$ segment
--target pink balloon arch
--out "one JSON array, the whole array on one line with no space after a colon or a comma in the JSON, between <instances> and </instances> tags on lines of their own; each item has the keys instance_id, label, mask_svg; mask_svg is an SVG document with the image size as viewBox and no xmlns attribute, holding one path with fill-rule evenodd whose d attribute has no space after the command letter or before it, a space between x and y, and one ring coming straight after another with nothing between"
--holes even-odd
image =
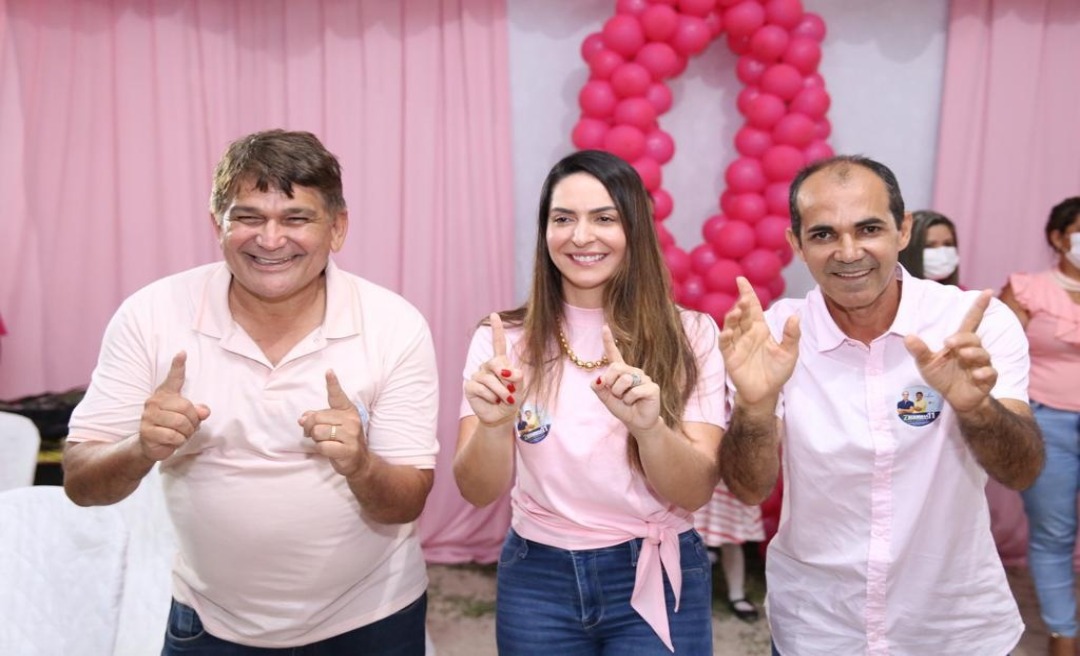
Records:
<instances>
[{"instance_id":1,"label":"pink balloon arch","mask_svg":"<svg viewBox=\"0 0 1080 656\"><path fill-rule=\"evenodd\" d=\"M654 201L655 223L678 303L711 314L719 323L736 299L735 277L746 276L765 306L784 292L782 270L794 256L784 236L790 222L787 193L792 179L804 165L834 154L827 141L832 128L826 116L831 102L818 68L826 25L818 15L804 11L800 0L617 0L615 15L582 43L581 52L591 74L579 93L581 116L571 135L576 148L606 150L630 162L641 176ZM703 243L686 252L663 225L674 209L674 200L662 186L662 168L675 154L675 140L659 126L659 118L672 107L673 96L665 81L680 75L692 58L722 34L737 57L736 76L745 85L737 97L737 109L746 120L733 139L738 156L725 169L726 189L719 198L719 213L704 220Z\"/></svg>"}]
</instances>

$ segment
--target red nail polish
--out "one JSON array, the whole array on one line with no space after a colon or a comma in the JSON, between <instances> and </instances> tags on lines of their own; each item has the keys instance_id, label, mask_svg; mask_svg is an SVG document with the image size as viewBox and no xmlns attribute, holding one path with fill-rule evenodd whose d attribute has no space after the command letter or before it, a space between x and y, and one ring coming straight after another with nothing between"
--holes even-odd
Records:
<instances>
[{"instance_id":1,"label":"red nail polish","mask_svg":"<svg viewBox=\"0 0 1080 656\"><path fill-rule=\"evenodd\" d=\"M599 377L596 379L596 383L598 386L602 385L602 377L597 376Z\"/></svg>"},{"instance_id":2,"label":"red nail polish","mask_svg":"<svg viewBox=\"0 0 1080 656\"><path fill-rule=\"evenodd\" d=\"M498 398L497 397L496 404L501 404L502 402L502 400Z\"/></svg>"},{"instance_id":3,"label":"red nail polish","mask_svg":"<svg viewBox=\"0 0 1080 656\"><path fill-rule=\"evenodd\" d=\"M507 386L507 390L511 393L512 393L516 392L516 388L514 384L510 382Z\"/></svg>"},{"instance_id":4,"label":"red nail polish","mask_svg":"<svg viewBox=\"0 0 1080 656\"><path fill-rule=\"evenodd\" d=\"M505 378L511 377L512 373L510 370L504 369L500 371L500 375Z\"/></svg>"},{"instance_id":5,"label":"red nail polish","mask_svg":"<svg viewBox=\"0 0 1080 656\"><path fill-rule=\"evenodd\" d=\"M512 405L513 404L515 403L513 396L512 395L507 397L507 403Z\"/></svg>"}]
</instances>

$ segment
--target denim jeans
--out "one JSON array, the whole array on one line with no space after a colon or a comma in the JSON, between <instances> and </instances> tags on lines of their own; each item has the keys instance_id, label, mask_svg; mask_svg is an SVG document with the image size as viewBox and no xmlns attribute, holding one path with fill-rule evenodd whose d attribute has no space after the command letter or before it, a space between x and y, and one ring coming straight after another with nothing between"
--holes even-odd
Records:
<instances>
[{"instance_id":1,"label":"denim jeans","mask_svg":"<svg viewBox=\"0 0 1080 656\"><path fill-rule=\"evenodd\" d=\"M497 574L496 637L500 656L540 655L544 656L627 655L671 655L654 631L630 605L642 539L636 539L607 548L568 551L525 540L511 528L502 548ZM674 597L665 572L664 584L670 632L677 653L691 656L712 654L711 596L711 567L705 546L696 531L690 530L679 535L682 578L679 612L674 612Z\"/></svg>"},{"instance_id":2,"label":"denim jeans","mask_svg":"<svg viewBox=\"0 0 1080 656\"><path fill-rule=\"evenodd\" d=\"M217 638L206 632L197 613L190 607L173 600L169 616L162 656L254 656L258 655L303 656L352 656L358 654L373 654L392 656L425 656L425 629L427 598L426 592L409 606L388 617L368 625L322 641L302 646L287 648L263 648L240 645Z\"/></svg>"},{"instance_id":3,"label":"denim jeans","mask_svg":"<svg viewBox=\"0 0 1080 656\"><path fill-rule=\"evenodd\" d=\"M1077 496L1080 485L1080 413L1060 410L1032 401L1033 412L1044 437L1046 454L1045 465L1034 485L1022 493L1029 524L1028 563L1039 601L1041 616L1050 631L1067 636L1076 636L1078 631L1076 597L1074 591L1073 557L1078 527Z\"/></svg>"}]
</instances>

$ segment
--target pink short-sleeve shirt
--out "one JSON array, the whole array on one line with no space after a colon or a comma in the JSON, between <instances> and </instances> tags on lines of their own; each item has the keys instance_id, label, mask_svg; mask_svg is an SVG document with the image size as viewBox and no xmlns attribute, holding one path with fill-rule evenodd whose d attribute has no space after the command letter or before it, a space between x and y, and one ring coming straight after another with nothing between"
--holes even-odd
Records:
<instances>
[{"instance_id":1,"label":"pink short-sleeve shirt","mask_svg":"<svg viewBox=\"0 0 1080 656\"><path fill-rule=\"evenodd\" d=\"M328 408L325 372L332 368L365 420L369 448L390 463L433 469L438 448L435 431L438 395L434 350L427 324L418 311L398 295L329 265L327 271L326 319L274 367L230 314L226 295L232 277L223 263L213 263L157 281L128 298L110 322L87 395L72 415L69 441L116 441L137 432L144 401L163 380L177 351L187 351L185 398L210 407L211 414L187 443L160 465L168 509L177 531L179 550L173 573L175 598L196 609L210 633L227 640L260 648L298 646L332 637L391 615L418 598L427 587L426 571L414 524L387 526L367 521L346 482L304 436L297 420L304 411Z\"/></svg>"},{"instance_id":2,"label":"pink short-sleeve shirt","mask_svg":"<svg viewBox=\"0 0 1080 656\"><path fill-rule=\"evenodd\" d=\"M900 307L891 329L867 345L846 337L831 318L818 287L804 299L778 301L765 314L777 339L788 316L799 313L802 332L797 368L782 392L784 496L778 532L767 553L768 610L773 637L780 653L806 656L856 654L921 656L927 654L1005 654L1018 643L1023 626L992 538L984 487L988 478L961 435L955 415L937 391L926 385L902 340L906 334L917 334L935 351L956 331L978 294L911 277L903 272ZM993 299L978 330L999 377L992 396L1027 401L1028 345L1017 319L1005 305ZM927 405L921 413L902 400L904 392Z\"/></svg>"}]
</instances>

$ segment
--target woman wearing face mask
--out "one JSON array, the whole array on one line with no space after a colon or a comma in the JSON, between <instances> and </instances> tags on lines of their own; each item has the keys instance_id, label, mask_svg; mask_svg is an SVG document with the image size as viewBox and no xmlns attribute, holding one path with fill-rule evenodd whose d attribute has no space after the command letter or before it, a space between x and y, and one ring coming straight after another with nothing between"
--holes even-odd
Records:
<instances>
[{"instance_id":1,"label":"woman wearing face mask","mask_svg":"<svg viewBox=\"0 0 1080 656\"><path fill-rule=\"evenodd\" d=\"M1080 489L1080 382L1080 197L1071 197L1053 207L1045 228L1046 239L1056 254L1055 266L1038 274L1015 273L1011 277L1000 298L1012 308L1025 328L1029 342L1031 363L1029 389L1032 409L1044 436L1046 452L1045 467L1034 485L1022 493L1029 524L1028 561L1040 605L1041 617L1051 632L1049 654L1074 656L1078 629L1073 561L1077 532L1077 495Z\"/></svg>"},{"instance_id":2,"label":"woman wearing face mask","mask_svg":"<svg viewBox=\"0 0 1080 656\"><path fill-rule=\"evenodd\" d=\"M959 285L959 259L955 226L950 219L938 213L927 209L913 212L913 223L909 245L900 253L899 262L915 277L934 280L943 284Z\"/></svg>"}]
</instances>

